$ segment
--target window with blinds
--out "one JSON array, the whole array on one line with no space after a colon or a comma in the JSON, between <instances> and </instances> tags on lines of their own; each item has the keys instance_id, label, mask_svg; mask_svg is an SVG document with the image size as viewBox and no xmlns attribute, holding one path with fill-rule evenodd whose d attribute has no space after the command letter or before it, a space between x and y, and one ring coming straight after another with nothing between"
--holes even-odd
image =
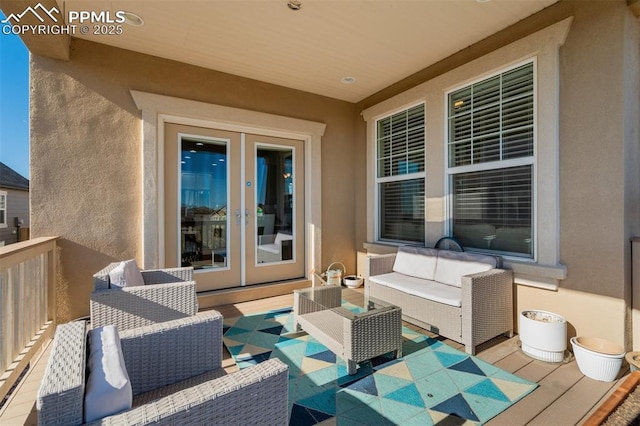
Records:
<instances>
[{"instance_id":1,"label":"window with blinds","mask_svg":"<svg viewBox=\"0 0 640 426\"><path fill-rule=\"evenodd\" d=\"M417 242L424 243L425 233L424 202L425 198L425 105L421 104L377 121L376 146L376 159L377 169L376 174L378 209L378 241Z\"/></svg>"},{"instance_id":2,"label":"window with blinds","mask_svg":"<svg viewBox=\"0 0 640 426\"><path fill-rule=\"evenodd\" d=\"M533 127L534 123L533 84L533 64L529 63L515 69L456 91L448 95L449 151L449 167L454 167L517 158L533 156Z\"/></svg>"},{"instance_id":3,"label":"window with blinds","mask_svg":"<svg viewBox=\"0 0 640 426\"><path fill-rule=\"evenodd\" d=\"M452 224L453 235L467 248L533 258L533 180L534 146L534 63L528 63L516 68L455 91L448 95L448 173L450 177Z\"/></svg>"},{"instance_id":4,"label":"window with blinds","mask_svg":"<svg viewBox=\"0 0 640 426\"><path fill-rule=\"evenodd\" d=\"M0 227L6 227L7 225L7 204L6 200L7 196L7 192L5 191L0 191Z\"/></svg>"}]
</instances>

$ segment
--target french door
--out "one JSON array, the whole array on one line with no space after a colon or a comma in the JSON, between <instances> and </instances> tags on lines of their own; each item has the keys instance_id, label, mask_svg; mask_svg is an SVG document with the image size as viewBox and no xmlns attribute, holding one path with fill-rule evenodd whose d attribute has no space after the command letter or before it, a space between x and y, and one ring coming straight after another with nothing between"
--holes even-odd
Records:
<instances>
[{"instance_id":1,"label":"french door","mask_svg":"<svg viewBox=\"0 0 640 426\"><path fill-rule=\"evenodd\" d=\"M198 291L212 290L301 278L305 273L304 191L304 146L302 141L167 123L165 127L164 172L164 249L166 266L194 266Z\"/></svg>"}]
</instances>

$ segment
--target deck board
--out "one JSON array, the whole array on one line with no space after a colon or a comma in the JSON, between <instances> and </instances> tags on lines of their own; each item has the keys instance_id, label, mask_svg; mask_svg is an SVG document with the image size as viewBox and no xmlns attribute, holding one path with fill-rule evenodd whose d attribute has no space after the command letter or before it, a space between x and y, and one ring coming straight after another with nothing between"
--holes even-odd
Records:
<instances>
[{"instance_id":1,"label":"deck board","mask_svg":"<svg viewBox=\"0 0 640 426\"><path fill-rule=\"evenodd\" d=\"M612 388L612 383L601 382L595 381L586 377L582 377L579 381L570 388L541 413L533 419L530 425L535 426L544 426L552 424L561 418L567 424L576 424L580 422L583 416L583 413L588 411Z\"/></svg>"},{"instance_id":2,"label":"deck board","mask_svg":"<svg viewBox=\"0 0 640 426\"><path fill-rule=\"evenodd\" d=\"M558 366L537 361L533 361L521 369L515 372L518 376L539 383L539 387L530 394L487 423L491 425L526 425L547 409L571 387L583 377L574 362ZM573 424L558 420L558 424Z\"/></svg>"},{"instance_id":3,"label":"deck board","mask_svg":"<svg viewBox=\"0 0 640 426\"><path fill-rule=\"evenodd\" d=\"M582 376L574 360L568 363L552 364L533 360L521 351L518 336L511 338L499 337L478 347L478 357L496 366L523 378L537 382L540 386L536 390L490 421L488 425L567 425L578 424L586 419L617 387L623 379L610 383L599 382ZM6 407L0 413L0 425L36 425L35 397L48 357L46 349L39 361L34 361L33 366ZM225 317L239 316L292 306L293 301L292 295L284 295L246 302L215 307ZM365 300L361 289L344 291L345 300L358 304ZM411 324L403 323L407 327L443 341L459 349L463 349L460 344L438 336ZM223 368L229 373L237 371L237 367L225 347L223 357ZM335 424L335 420L326 424Z\"/></svg>"},{"instance_id":4,"label":"deck board","mask_svg":"<svg viewBox=\"0 0 640 426\"><path fill-rule=\"evenodd\" d=\"M592 408L584 414L580 420L577 424L581 424L585 422L589 417L597 411L601 404L605 402L628 377L629 373L627 370L624 375L623 375L616 381L608 384L612 387L596 402L594 404Z\"/></svg>"},{"instance_id":5,"label":"deck board","mask_svg":"<svg viewBox=\"0 0 640 426\"><path fill-rule=\"evenodd\" d=\"M484 350L481 350L477 355L477 357L487 362L494 364L506 358L512 354L520 350L518 337L513 337L499 344L491 346Z\"/></svg>"},{"instance_id":6,"label":"deck board","mask_svg":"<svg viewBox=\"0 0 640 426\"><path fill-rule=\"evenodd\" d=\"M526 367L526 366L534 361L530 358L520 351L515 351L507 356L493 363L493 365L511 373L514 373Z\"/></svg>"},{"instance_id":7,"label":"deck board","mask_svg":"<svg viewBox=\"0 0 640 426\"><path fill-rule=\"evenodd\" d=\"M7 403L0 411L0 425L20 425L37 426L37 414L35 404L36 397L51 349L50 347L51 339L42 344L41 352L36 356L30 364L30 369L25 376L9 399Z\"/></svg>"},{"instance_id":8,"label":"deck board","mask_svg":"<svg viewBox=\"0 0 640 426\"><path fill-rule=\"evenodd\" d=\"M563 367L566 365L560 366L553 364L534 360L527 363L521 368L514 371L518 376L531 381L539 383L558 369ZM526 355L519 353L513 355L525 359Z\"/></svg>"}]
</instances>

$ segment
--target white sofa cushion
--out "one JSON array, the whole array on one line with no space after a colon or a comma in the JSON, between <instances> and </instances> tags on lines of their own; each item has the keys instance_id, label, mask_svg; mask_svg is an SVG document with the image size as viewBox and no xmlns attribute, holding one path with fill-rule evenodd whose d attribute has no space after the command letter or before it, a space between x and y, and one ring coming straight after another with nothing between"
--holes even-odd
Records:
<instances>
[{"instance_id":1,"label":"white sofa cushion","mask_svg":"<svg viewBox=\"0 0 640 426\"><path fill-rule=\"evenodd\" d=\"M88 335L89 343L89 353L87 367L89 373L86 385L84 405L85 422L90 422L130 409L132 405L132 388L125 365L117 328L111 324L91 330Z\"/></svg>"},{"instance_id":2,"label":"white sofa cushion","mask_svg":"<svg viewBox=\"0 0 640 426\"><path fill-rule=\"evenodd\" d=\"M406 246L398 249L392 271L413 277L430 280L434 280L438 255L438 250L427 248Z\"/></svg>"},{"instance_id":3,"label":"white sofa cushion","mask_svg":"<svg viewBox=\"0 0 640 426\"><path fill-rule=\"evenodd\" d=\"M497 258L486 255L439 250L437 264L435 274L435 281L453 286L461 287L461 278L466 275L488 271L497 267Z\"/></svg>"},{"instance_id":4,"label":"white sofa cushion","mask_svg":"<svg viewBox=\"0 0 640 426\"><path fill-rule=\"evenodd\" d=\"M380 285L386 286L415 296L456 307L461 307L462 289L459 287L444 284L434 281L409 276L396 272L392 272L386 274L371 276L369 280Z\"/></svg>"},{"instance_id":5,"label":"white sofa cushion","mask_svg":"<svg viewBox=\"0 0 640 426\"><path fill-rule=\"evenodd\" d=\"M119 287L127 287L140 286L144 285L142 274L135 260L131 259L132 260L123 261L117 266L109 272L109 276L110 286Z\"/></svg>"},{"instance_id":6,"label":"white sofa cushion","mask_svg":"<svg viewBox=\"0 0 640 426\"><path fill-rule=\"evenodd\" d=\"M278 245L281 245L282 241L289 241L293 240L293 236L290 234L286 234L279 232L278 232L274 240L274 243Z\"/></svg>"},{"instance_id":7,"label":"white sofa cushion","mask_svg":"<svg viewBox=\"0 0 640 426\"><path fill-rule=\"evenodd\" d=\"M258 250L262 250L271 253L275 254L279 254L280 252L280 245L278 244L272 243L270 244L263 244L258 246Z\"/></svg>"},{"instance_id":8,"label":"white sofa cushion","mask_svg":"<svg viewBox=\"0 0 640 426\"><path fill-rule=\"evenodd\" d=\"M280 254L282 243L284 241L289 241L293 239L293 235L278 232L275 237L267 236L260 239L260 242L265 241L264 244L259 244L257 248L260 252L260 250L271 253L276 255ZM271 241L272 237L274 242L270 243L266 243L267 241Z\"/></svg>"}]
</instances>

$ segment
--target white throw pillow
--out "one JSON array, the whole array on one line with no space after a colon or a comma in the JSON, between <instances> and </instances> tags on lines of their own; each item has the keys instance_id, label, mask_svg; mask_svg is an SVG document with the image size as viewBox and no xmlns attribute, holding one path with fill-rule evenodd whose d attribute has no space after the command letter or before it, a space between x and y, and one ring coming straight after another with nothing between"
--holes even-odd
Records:
<instances>
[{"instance_id":1,"label":"white throw pillow","mask_svg":"<svg viewBox=\"0 0 640 426\"><path fill-rule=\"evenodd\" d=\"M123 287L128 287L144 285L144 281L140 270L135 260L131 259L126 261L121 262L118 266L111 270L109 274L110 282L110 286Z\"/></svg>"},{"instance_id":2,"label":"white throw pillow","mask_svg":"<svg viewBox=\"0 0 640 426\"><path fill-rule=\"evenodd\" d=\"M87 365L89 373L85 391L84 410L85 422L91 422L130 409L132 405L132 388L125 366L117 328L112 325L95 328L89 332L89 353Z\"/></svg>"},{"instance_id":3,"label":"white throw pillow","mask_svg":"<svg viewBox=\"0 0 640 426\"><path fill-rule=\"evenodd\" d=\"M497 267L497 260L495 257L486 255L439 250L435 277L435 281L454 286L461 287L461 280L462 276L488 271Z\"/></svg>"},{"instance_id":4,"label":"white throw pillow","mask_svg":"<svg viewBox=\"0 0 640 426\"><path fill-rule=\"evenodd\" d=\"M437 262L437 250L428 248L412 247L400 247L397 253L393 267L393 271L410 276L430 280L434 280L434 276Z\"/></svg>"}]
</instances>

